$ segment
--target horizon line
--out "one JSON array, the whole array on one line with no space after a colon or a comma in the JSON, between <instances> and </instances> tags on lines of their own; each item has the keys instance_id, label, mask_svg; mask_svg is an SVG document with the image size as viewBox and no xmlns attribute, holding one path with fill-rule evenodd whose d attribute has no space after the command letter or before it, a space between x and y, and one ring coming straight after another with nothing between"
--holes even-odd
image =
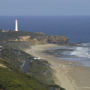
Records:
<instances>
[{"instance_id":1,"label":"horizon line","mask_svg":"<svg viewBox=\"0 0 90 90\"><path fill-rule=\"evenodd\" d=\"M36 16L37 15L33 15L0 15L0 17L23 17L26 16L24 17ZM90 15L44 15L47 17L48 16L52 17L57 16L57 17L60 16L90 16ZM45 16L43 15L38 15L37 16Z\"/></svg>"}]
</instances>

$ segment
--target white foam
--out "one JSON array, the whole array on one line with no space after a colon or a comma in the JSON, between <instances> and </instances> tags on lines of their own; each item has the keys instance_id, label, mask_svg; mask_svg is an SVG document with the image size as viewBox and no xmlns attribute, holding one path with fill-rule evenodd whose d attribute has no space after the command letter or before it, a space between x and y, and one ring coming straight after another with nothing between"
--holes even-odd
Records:
<instances>
[{"instance_id":1,"label":"white foam","mask_svg":"<svg viewBox=\"0 0 90 90\"><path fill-rule=\"evenodd\" d=\"M90 51L88 47L76 47L76 49L69 54L71 55L75 55L73 56L81 57L90 58L90 54L89 53Z\"/></svg>"},{"instance_id":2,"label":"white foam","mask_svg":"<svg viewBox=\"0 0 90 90\"><path fill-rule=\"evenodd\" d=\"M81 45L83 46L90 47L90 43L82 43Z\"/></svg>"}]
</instances>

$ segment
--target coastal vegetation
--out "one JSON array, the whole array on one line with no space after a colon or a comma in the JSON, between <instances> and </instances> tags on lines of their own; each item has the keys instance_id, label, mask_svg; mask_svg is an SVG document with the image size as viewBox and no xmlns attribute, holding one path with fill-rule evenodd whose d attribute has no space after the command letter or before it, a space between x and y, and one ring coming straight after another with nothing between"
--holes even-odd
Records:
<instances>
[{"instance_id":1,"label":"coastal vegetation","mask_svg":"<svg viewBox=\"0 0 90 90\"><path fill-rule=\"evenodd\" d=\"M37 80L35 79L31 76L24 73L20 71L10 63L5 61L5 60L0 59L0 65L1 63L7 67L5 68L0 66L0 89L5 90L43 90L41 89L46 90L47 90L46 85L45 85L41 83Z\"/></svg>"},{"instance_id":2,"label":"coastal vegetation","mask_svg":"<svg viewBox=\"0 0 90 90\"><path fill-rule=\"evenodd\" d=\"M6 41L11 42L15 41L20 42L27 42L31 44L32 45L43 44L50 43L54 43L61 44L68 43L68 38L64 36L57 36L47 35L44 33L38 32L40 33L28 32L20 31L16 32L14 31L10 31L6 32L0 31L0 41L4 41L5 42Z\"/></svg>"},{"instance_id":3,"label":"coastal vegetation","mask_svg":"<svg viewBox=\"0 0 90 90\"><path fill-rule=\"evenodd\" d=\"M29 90L52 90L51 88L53 88L53 90L56 90L59 88L60 90L64 90L63 88L59 87L55 87L55 84L53 80L53 76L52 74L53 70L50 67L48 62L40 59L41 60L35 59L34 58L34 57L20 50L18 50L8 47L3 47L2 51L0 53L0 64L2 64L2 67L0 67L0 88L2 88L6 90L23 90L21 89L26 90L26 89ZM24 69L24 65L23 65L26 60L26 63L28 59L29 60L28 64L28 68ZM28 81L28 85L27 83Z\"/></svg>"},{"instance_id":4,"label":"coastal vegetation","mask_svg":"<svg viewBox=\"0 0 90 90\"><path fill-rule=\"evenodd\" d=\"M42 59L39 59L31 55L24 52L24 49L29 48L30 48L31 45L43 44L50 43L67 43L68 40L63 37L65 36L49 36L43 33L39 33L25 32L22 31L18 32L11 31L5 32L0 31L0 47L1 45L0 52L0 89L5 90L53 90L64 90L63 88L57 85L55 85L55 82L53 80L53 71L50 67L50 64L46 61Z\"/></svg>"},{"instance_id":5,"label":"coastal vegetation","mask_svg":"<svg viewBox=\"0 0 90 90\"><path fill-rule=\"evenodd\" d=\"M5 60L10 62L16 67L20 70L25 72L33 76L38 80L43 83L49 85L50 84L54 84L52 73L52 69L50 67L48 62L41 59L37 60L39 59L34 59L34 57L28 54L21 50L14 49L9 47L7 48L8 47L4 47L4 50L3 48L0 54L0 56L2 59L6 59ZM24 68L25 64L27 64L26 68L25 66Z\"/></svg>"}]
</instances>

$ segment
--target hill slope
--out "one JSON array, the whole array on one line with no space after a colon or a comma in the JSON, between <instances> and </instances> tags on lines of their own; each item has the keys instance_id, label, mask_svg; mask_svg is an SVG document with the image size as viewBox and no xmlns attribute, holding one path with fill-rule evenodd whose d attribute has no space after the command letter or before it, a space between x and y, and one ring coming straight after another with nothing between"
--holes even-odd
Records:
<instances>
[{"instance_id":1,"label":"hill slope","mask_svg":"<svg viewBox=\"0 0 90 90\"><path fill-rule=\"evenodd\" d=\"M42 84L38 81L29 75L27 75L21 72L14 67L11 63L4 61L1 59L0 60L0 64L2 64L2 66L0 66L0 88L7 90L47 90L45 85Z\"/></svg>"}]
</instances>

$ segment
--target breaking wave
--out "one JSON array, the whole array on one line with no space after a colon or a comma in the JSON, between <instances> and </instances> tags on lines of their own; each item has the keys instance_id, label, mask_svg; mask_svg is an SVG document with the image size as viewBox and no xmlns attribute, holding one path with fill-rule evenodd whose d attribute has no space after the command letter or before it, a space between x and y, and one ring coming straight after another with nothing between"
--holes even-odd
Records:
<instances>
[{"instance_id":1,"label":"breaking wave","mask_svg":"<svg viewBox=\"0 0 90 90\"><path fill-rule=\"evenodd\" d=\"M69 54L71 55L79 57L88 58L90 58L90 44L85 44L87 43L83 44L82 45L81 47L77 47Z\"/></svg>"}]
</instances>

